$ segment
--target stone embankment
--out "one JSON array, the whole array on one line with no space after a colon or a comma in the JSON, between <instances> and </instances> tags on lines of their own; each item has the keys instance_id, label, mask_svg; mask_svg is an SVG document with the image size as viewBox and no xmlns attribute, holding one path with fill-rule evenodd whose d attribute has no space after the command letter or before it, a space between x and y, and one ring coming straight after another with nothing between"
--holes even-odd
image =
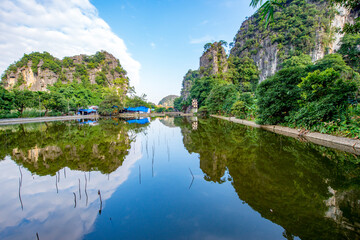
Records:
<instances>
[{"instance_id":1,"label":"stone embankment","mask_svg":"<svg viewBox=\"0 0 360 240\"><path fill-rule=\"evenodd\" d=\"M161 117L168 116L172 117L183 116L193 116L193 113L174 112L173 112L168 112L164 113L122 113L118 115L117 116L121 118L131 118L148 117Z\"/></svg>"},{"instance_id":2,"label":"stone embankment","mask_svg":"<svg viewBox=\"0 0 360 240\"><path fill-rule=\"evenodd\" d=\"M0 119L0 125L25 124L24 123L46 122L55 121L64 121L68 120L85 119L96 119L102 117L98 115L75 115L73 116L67 116L51 117L47 117L25 118L20 118L4 119ZM165 113L124 113L117 115L116 115L112 117L128 118L132 118L153 117L160 117L169 116L173 117L180 116L193 116L193 114L188 114L180 112L169 112Z\"/></svg>"},{"instance_id":3,"label":"stone embankment","mask_svg":"<svg viewBox=\"0 0 360 240\"><path fill-rule=\"evenodd\" d=\"M333 136L334 135L325 134L314 132L310 132L281 126L273 125L260 125L253 122L239 119L237 119L234 117L226 117L215 115L210 115L213 117L233 122L242 124L248 126L259 128L279 134L292 137L297 138L304 141L308 141L320 145L337 149L339 150L348 152L353 154L360 155L360 140L343 137Z\"/></svg>"},{"instance_id":4,"label":"stone embankment","mask_svg":"<svg viewBox=\"0 0 360 240\"><path fill-rule=\"evenodd\" d=\"M75 115L73 116L67 116L51 117L47 117L27 118L22 118L4 119L0 119L0 125L8 125L17 124L30 123L41 122L60 121L72 120L83 119L94 119L99 118L99 115Z\"/></svg>"}]
</instances>

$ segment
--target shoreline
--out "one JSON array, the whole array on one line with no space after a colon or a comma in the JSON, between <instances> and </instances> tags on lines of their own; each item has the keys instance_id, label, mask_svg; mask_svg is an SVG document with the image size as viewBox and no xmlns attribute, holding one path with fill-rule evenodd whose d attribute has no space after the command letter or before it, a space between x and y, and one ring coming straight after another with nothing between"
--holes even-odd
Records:
<instances>
[{"instance_id":1,"label":"shoreline","mask_svg":"<svg viewBox=\"0 0 360 240\"><path fill-rule=\"evenodd\" d=\"M0 126L5 125L23 124L28 123L46 122L57 121L64 121L82 119L95 119L104 117L104 118L108 117L129 118L150 117L154 117L175 116L193 116L193 114L187 114L176 112L171 112L167 113L122 113L117 115L111 116L89 115L84 115L62 116L45 117L23 118L0 119Z\"/></svg>"},{"instance_id":2,"label":"shoreline","mask_svg":"<svg viewBox=\"0 0 360 240\"><path fill-rule=\"evenodd\" d=\"M16 124L33 123L42 122L61 121L73 120L82 119L89 119L98 118L101 116L97 115L74 115L72 116L61 116L45 117L25 118L18 118L4 119L0 119L0 125L12 125Z\"/></svg>"},{"instance_id":3,"label":"shoreline","mask_svg":"<svg viewBox=\"0 0 360 240\"><path fill-rule=\"evenodd\" d=\"M210 115L213 117L248 126L262 129L279 134L299 139L314 143L320 145L351 153L351 154L360 155L360 140L326 134L315 132L302 132L292 128L275 125L260 125L250 121L239 119L234 118L236 117L226 117L215 115Z\"/></svg>"}]
</instances>

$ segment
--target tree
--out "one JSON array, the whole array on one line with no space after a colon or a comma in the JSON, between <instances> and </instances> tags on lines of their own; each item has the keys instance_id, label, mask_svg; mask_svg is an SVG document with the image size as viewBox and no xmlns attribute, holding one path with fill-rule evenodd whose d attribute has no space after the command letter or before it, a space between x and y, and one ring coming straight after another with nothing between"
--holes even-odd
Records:
<instances>
[{"instance_id":1,"label":"tree","mask_svg":"<svg viewBox=\"0 0 360 240\"><path fill-rule=\"evenodd\" d=\"M297 112L292 114L292 119L295 123L309 127L318 123L319 122L325 122L339 119L346 112L345 109L349 104L348 100L354 97L354 94L357 89L356 85L354 81L344 80L341 76L340 72L336 71L332 68L329 68L323 71L317 70L315 72L309 73L307 77L303 79L299 86L301 94L300 108Z\"/></svg>"},{"instance_id":2,"label":"tree","mask_svg":"<svg viewBox=\"0 0 360 240\"><path fill-rule=\"evenodd\" d=\"M240 91L245 92L255 91L259 78L259 74L260 72L252 59L248 57L241 58L233 56L229 56L229 69L227 73L226 74L226 79L227 79L238 87Z\"/></svg>"},{"instance_id":3,"label":"tree","mask_svg":"<svg viewBox=\"0 0 360 240\"><path fill-rule=\"evenodd\" d=\"M256 96L258 100L257 104L258 106L258 115L260 124L275 124L279 123L284 122L285 117L288 116L291 110L296 111L299 107L298 101L300 98L300 90L298 84L302 82L302 77L306 77L306 72L304 68L300 67L293 67L280 70L272 77L260 83L256 91Z\"/></svg>"},{"instance_id":4,"label":"tree","mask_svg":"<svg viewBox=\"0 0 360 240\"><path fill-rule=\"evenodd\" d=\"M310 65L312 65L312 61L310 56L306 54L301 54L298 56L294 56L288 59L284 60L284 61L281 66L283 67L281 68L298 67L306 67Z\"/></svg>"},{"instance_id":5,"label":"tree","mask_svg":"<svg viewBox=\"0 0 360 240\"><path fill-rule=\"evenodd\" d=\"M177 111L181 111L183 110L182 107L181 103L183 99L181 98L183 97L177 97L179 98L175 98L174 103L174 107Z\"/></svg>"},{"instance_id":6,"label":"tree","mask_svg":"<svg viewBox=\"0 0 360 240\"><path fill-rule=\"evenodd\" d=\"M32 107L34 105L34 101L33 96L34 96L33 92L32 92L28 90L15 90L13 91L14 95L13 102L15 108L19 111L20 115L22 115L24 109L28 107Z\"/></svg>"},{"instance_id":7,"label":"tree","mask_svg":"<svg viewBox=\"0 0 360 240\"><path fill-rule=\"evenodd\" d=\"M209 112L214 113L224 113L228 114L231 112L231 108L234 103L237 99L238 95L236 88L233 84L226 84L224 85L218 85L213 88L206 99L205 105L207 106Z\"/></svg>"},{"instance_id":8,"label":"tree","mask_svg":"<svg viewBox=\"0 0 360 240\"><path fill-rule=\"evenodd\" d=\"M113 92L113 93L106 95L103 101L99 104L99 108L98 111L100 115L110 115L115 111L113 110L118 110L123 108L123 102L122 104L120 97L115 93L117 92ZM114 107L115 105L117 108L117 109Z\"/></svg>"},{"instance_id":9,"label":"tree","mask_svg":"<svg viewBox=\"0 0 360 240\"><path fill-rule=\"evenodd\" d=\"M204 52L205 52L212 47L213 44L211 43L206 43L204 46Z\"/></svg>"},{"instance_id":10,"label":"tree","mask_svg":"<svg viewBox=\"0 0 360 240\"><path fill-rule=\"evenodd\" d=\"M57 112L61 112L63 113L67 111L68 102L67 102L62 94L58 93L51 93L45 92L40 95L41 102L42 100L42 105L45 109L45 117L50 109L51 110Z\"/></svg>"},{"instance_id":11,"label":"tree","mask_svg":"<svg viewBox=\"0 0 360 240\"><path fill-rule=\"evenodd\" d=\"M190 99L189 99L191 102L191 99L197 99L199 108L200 107L204 105L205 105L205 101L208 96L210 92L217 82L222 81L211 77L202 77L204 78L196 79L190 91Z\"/></svg>"},{"instance_id":12,"label":"tree","mask_svg":"<svg viewBox=\"0 0 360 240\"><path fill-rule=\"evenodd\" d=\"M319 60L313 65L308 67L310 72L317 70L323 71L329 68L333 68L336 71L340 73L342 78L345 79L355 79L355 81L359 81L359 74L355 72L352 68L348 66L340 54L330 54L323 56L325 57Z\"/></svg>"},{"instance_id":13,"label":"tree","mask_svg":"<svg viewBox=\"0 0 360 240\"><path fill-rule=\"evenodd\" d=\"M341 40L341 46L339 50L338 49L338 53L342 54L347 64L352 67L355 71L360 72L360 35L359 33L357 34L346 34Z\"/></svg>"},{"instance_id":14,"label":"tree","mask_svg":"<svg viewBox=\"0 0 360 240\"><path fill-rule=\"evenodd\" d=\"M151 107L149 103L147 102L146 97L147 97L146 94L141 94L143 95L139 96L134 95L130 97L126 97L125 106L128 107L135 107L144 106L149 108Z\"/></svg>"},{"instance_id":15,"label":"tree","mask_svg":"<svg viewBox=\"0 0 360 240\"><path fill-rule=\"evenodd\" d=\"M221 46L227 47L228 45L228 43L224 40L220 40L219 43Z\"/></svg>"},{"instance_id":16,"label":"tree","mask_svg":"<svg viewBox=\"0 0 360 240\"><path fill-rule=\"evenodd\" d=\"M10 112L13 108L13 98L14 98L13 94L5 89L1 86L0 87L0 110L2 110L6 112Z\"/></svg>"}]
</instances>

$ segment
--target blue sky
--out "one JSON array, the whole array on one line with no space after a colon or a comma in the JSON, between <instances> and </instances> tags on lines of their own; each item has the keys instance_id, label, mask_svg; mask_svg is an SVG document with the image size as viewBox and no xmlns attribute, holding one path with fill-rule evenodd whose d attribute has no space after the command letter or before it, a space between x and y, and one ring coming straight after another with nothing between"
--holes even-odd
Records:
<instances>
[{"instance_id":1,"label":"blue sky","mask_svg":"<svg viewBox=\"0 0 360 240\"><path fill-rule=\"evenodd\" d=\"M251 16L255 10L249 7L250 0L243 1L239 0L160 0L66 0L0 0L0 66L0 74L12 63L20 59L24 53L30 53L36 51L46 51L60 59L66 56L72 56L80 54L94 54L98 51L105 50L113 54L127 71L130 78L130 84L134 86L138 95L146 93L149 101L156 103L164 97L171 94L180 95L182 79L188 69L198 69L200 57L205 43L219 40L232 41L241 24L247 16Z\"/></svg>"},{"instance_id":2,"label":"blue sky","mask_svg":"<svg viewBox=\"0 0 360 240\"><path fill-rule=\"evenodd\" d=\"M138 0L105 1L100 0L90 0L97 9L100 17L106 21L114 32L124 40L131 56L141 64L140 77L140 83L136 88L137 94L145 93L150 101L157 103L163 97L170 94L180 95L182 79L188 69L197 69L199 65L199 59L202 53L204 44L210 41L223 40L231 42L246 16L250 16L255 10L249 7L249 1L239 1L193 0L164 0L160 1Z\"/></svg>"}]
</instances>

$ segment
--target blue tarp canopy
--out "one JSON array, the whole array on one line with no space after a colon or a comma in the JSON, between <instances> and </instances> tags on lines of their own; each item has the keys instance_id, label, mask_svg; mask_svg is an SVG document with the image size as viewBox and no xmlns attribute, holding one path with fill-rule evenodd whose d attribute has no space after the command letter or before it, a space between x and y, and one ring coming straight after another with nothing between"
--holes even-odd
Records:
<instances>
[{"instance_id":1,"label":"blue tarp canopy","mask_svg":"<svg viewBox=\"0 0 360 240\"><path fill-rule=\"evenodd\" d=\"M144 118L142 119L136 119L128 120L127 122L131 124L135 123L140 124L144 124L149 123L149 119L148 118Z\"/></svg>"},{"instance_id":2,"label":"blue tarp canopy","mask_svg":"<svg viewBox=\"0 0 360 240\"><path fill-rule=\"evenodd\" d=\"M134 107L124 108L124 109L129 112L147 112L145 113L149 112L149 108L142 106L138 107L136 107L132 108Z\"/></svg>"},{"instance_id":3,"label":"blue tarp canopy","mask_svg":"<svg viewBox=\"0 0 360 240\"><path fill-rule=\"evenodd\" d=\"M96 113L96 110L92 109L79 109L78 112L94 113Z\"/></svg>"}]
</instances>

